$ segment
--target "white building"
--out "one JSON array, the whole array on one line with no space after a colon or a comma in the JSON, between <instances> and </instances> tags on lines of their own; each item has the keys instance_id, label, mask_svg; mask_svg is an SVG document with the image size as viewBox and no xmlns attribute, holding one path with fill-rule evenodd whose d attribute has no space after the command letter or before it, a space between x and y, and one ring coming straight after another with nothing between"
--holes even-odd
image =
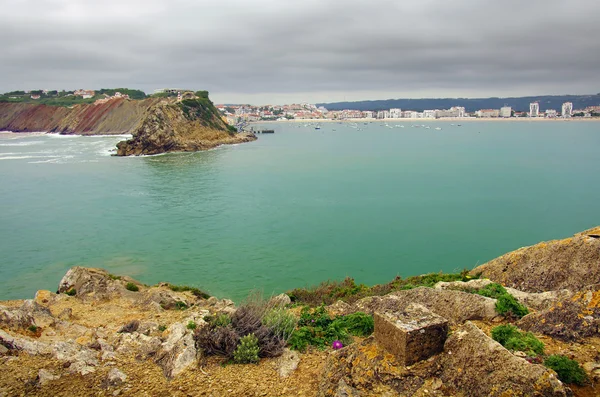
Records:
<instances>
[{"instance_id":1,"label":"white building","mask_svg":"<svg viewBox=\"0 0 600 397\"><path fill-rule=\"evenodd\" d=\"M505 106L500 109L500 117L505 118L510 118L512 113L512 108L509 106Z\"/></svg>"},{"instance_id":2,"label":"white building","mask_svg":"<svg viewBox=\"0 0 600 397\"><path fill-rule=\"evenodd\" d=\"M530 103L530 108L529 117L539 117L539 103L535 102L534 103Z\"/></svg>"},{"instance_id":3,"label":"white building","mask_svg":"<svg viewBox=\"0 0 600 397\"><path fill-rule=\"evenodd\" d=\"M573 112L573 104L570 102L564 102L562 106L561 116L564 118L567 118L572 116Z\"/></svg>"},{"instance_id":4,"label":"white building","mask_svg":"<svg viewBox=\"0 0 600 397\"><path fill-rule=\"evenodd\" d=\"M549 118L553 118L557 117L557 111L553 109L547 109L545 112L546 117Z\"/></svg>"},{"instance_id":5,"label":"white building","mask_svg":"<svg viewBox=\"0 0 600 397\"><path fill-rule=\"evenodd\" d=\"M437 110L424 110L423 113L423 118L436 118Z\"/></svg>"},{"instance_id":6,"label":"white building","mask_svg":"<svg viewBox=\"0 0 600 397\"><path fill-rule=\"evenodd\" d=\"M363 113L363 117L367 119L371 119L374 118L374 113L371 111L364 111Z\"/></svg>"},{"instance_id":7,"label":"white building","mask_svg":"<svg viewBox=\"0 0 600 397\"><path fill-rule=\"evenodd\" d=\"M402 113L401 109L397 108L392 108L394 109L390 109L389 114L390 114L390 118L395 119L401 118L402 117Z\"/></svg>"},{"instance_id":8,"label":"white building","mask_svg":"<svg viewBox=\"0 0 600 397\"><path fill-rule=\"evenodd\" d=\"M390 118L390 112L388 111L378 111L377 114L377 119L385 119Z\"/></svg>"}]
</instances>

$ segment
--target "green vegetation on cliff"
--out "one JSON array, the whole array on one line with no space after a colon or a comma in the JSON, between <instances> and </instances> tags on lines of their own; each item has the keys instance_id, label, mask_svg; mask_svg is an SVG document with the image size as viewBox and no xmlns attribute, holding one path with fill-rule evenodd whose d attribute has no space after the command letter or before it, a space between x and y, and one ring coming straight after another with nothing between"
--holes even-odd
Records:
<instances>
[{"instance_id":1,"label":"green vegetation on cliff","mask_svg":"<svg viewBox=\"0 0 600 397\"><path fill-rule=\"evenodd\" d=\"M143 91L134 89L122 88L103 89L95 90L95 95L90 98L84 98L78 95L75 95L75 91L61 91L53 90L49 91L41 90L33 90L28 92L22 91L14 91L0 94L0 102L17 103L22 103L43 104L47 105L68 107L80 104L93 104L97 99L101 99L115 95L118 92L124 95L128 95L130 99L139 100L144 99L148 96ZM31 98L36 97L37 99Z\"/></svg>"},{"instance_id":2,"label":"green vegetation on cliff","mask_svg":"<svg viewBox=\"0 0 600 397\"><path fill-rule=\"evenodd\" d=\"M432 273L424 275L411 277L404 279L398 276L391 282L384 284L375 285L370 287L363 284L357 284L353 278L348 277L341 281L326 281L316 286L305 288L297 288L287 292L293 302L307 305L316 306L323 304L331 304L339 300L351 303L368 296L380 296L385 295L391 292L416 288L421 286L432 287L439 282L466 281L478 278L478 276L470 276L467 269L462 271L463 272L450 274L438 273Z\"/></svg>"}]
</instances>

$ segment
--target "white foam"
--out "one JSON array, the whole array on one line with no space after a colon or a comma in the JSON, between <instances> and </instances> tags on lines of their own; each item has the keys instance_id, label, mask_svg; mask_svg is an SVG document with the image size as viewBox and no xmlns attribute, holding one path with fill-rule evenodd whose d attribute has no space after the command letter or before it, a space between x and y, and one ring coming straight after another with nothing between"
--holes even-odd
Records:
<instances>
[{"instance_id":1,"label":"white foam","mask_svg":"<svg viewBox=\"0 0 600 397\"><path fill-rule=\"evenodd\" d=\"M83 135L72 134L66 135L58 133L48 133L44 135L46 135L53 138L59 138L63 139L68 138L78 138L82 136Z\"/></svg>"},{"instance_id":2,"label":"white foam","mask_svg":"<svg viewBox=\"0 0 600 397\"><path fill-rule=\"evenodd\" d=\"M17 147L28 146L45 143L42 141L26 141L28 142L9 143L0 143L0 146L5 147Z\"/></svg>"}]
</instances>

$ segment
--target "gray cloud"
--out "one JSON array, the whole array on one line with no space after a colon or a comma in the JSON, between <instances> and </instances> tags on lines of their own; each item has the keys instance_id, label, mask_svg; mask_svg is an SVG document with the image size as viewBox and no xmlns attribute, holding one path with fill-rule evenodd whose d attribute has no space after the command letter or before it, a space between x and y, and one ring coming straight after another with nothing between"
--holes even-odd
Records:
<instances>
[{"instance_id":1,"label":"gray cloud","mask_svg":"<svg viewBox=\"0 0 600 397\"><path fill-rule=\"evenodd\" d=\"M167 0L0 0L0 91L27 88L92 88L126 86L151 92L155 88L176 86L210 90L214 101L266 103L288 101L315 101L437 96L489 96L564 93L594 93L600 90L595 84L600 63L600 28L596 20L600 12L598 0L534 0L527 2L508 0L500 3L488 0L425 0L410 2L395 0L347 1L229 0L215 1Z\"/></svg>"}]
</instances>

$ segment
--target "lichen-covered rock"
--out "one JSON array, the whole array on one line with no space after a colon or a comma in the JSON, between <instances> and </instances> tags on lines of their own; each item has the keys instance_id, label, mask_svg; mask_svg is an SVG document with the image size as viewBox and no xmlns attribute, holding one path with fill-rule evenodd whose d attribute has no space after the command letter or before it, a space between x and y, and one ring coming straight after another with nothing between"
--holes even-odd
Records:
<instances>
[{"instance_id":1,"label":"lichen-covered rock","mask_svg":"<svg viewBox=\"0 0 600 397\"><path fill-rule=\"evenodd\" d=\"M141 286L142 284L128 277L120 277L117 279L105 270L96 268L88 268L76 266L68 270L59 283L58 292L63 293L74 293L77 297L84 298L90 298L96 300L106 299L127 294L135 294L134 292L128 291L125 287L126 283L130 282L135 284Z\"/></svg>"},{"instance_id":2,"label":"lichen-covered rock","mask_svg":"<svg viewBox=\"0 0 600 397\"><path fill-rule=\"evenodd\" d=\"M184 370L196 361L197 352L192 332L187 327L187 322L172 324L167 330L168 335L166 340L161 346L160 350L157 352L155 361L162 369L165 376L169 378L174 378Z\"/></svg>"},{"instance_id":3,"label":"lichen-covered rock","mask_svg":"<svg viewBox=\"0 0 600 397\"><path fill-rule=\"evenodd\" d=\"M112 368L107 375L106 380L106 384L111 387L114 387L122 385L126 380L127 379L127 375L120 370L116 368Z\"/></svg>"},{"instance_id":4,"label":"lichen-covered rock","mask_svg":"<svg viewBox=\"0 0 600 397\"><path fill-rule=\"evenodd\" d=\"M574 294L570 297L555 301L548 309L525 316L517 323L520 328L534 332L544 334L567 342L578 341L585 337L596 336L600 333L600 286L596 285Z\"/></svg>"},{"instance_id":5,"label":"lichen-covered rock","mask_svg":"<svg viewBox=\"0 0 600 397\"><path fill-rule=\"evenodd\" d=\"M300 361L300 357L298 353L287 348L285 348L283 353L276 361L276 365L277 371L280 377L285 378L289 377L297 368Z\"/></svg>"},{"instance_id":6,"label":"lichen-covered rock","mask_svg":"<svg viewBox=\"0 0 600 397\"><path fill-rule=\"evenodd\" d=\"M404 310L397 312L374 312L374 336L378 344L396 356L397 361L403 365L411 365L417 362L428 358L442 351L448 332L448 321L430 311L423 306L412 303Z\"/></svg>"},{"instance_id":7,"label":"lichen-covered rock","mask_svg":"<svg viewBox=\"0 0 600 397\"><path fill-rule=\"evenodd\" d=\"M467 322L454 331L447 341L444 349L441 378L444 383L463 395L468 397L489 396L566 396L571 394L557 378L555 373L541 365L531 364L525 360L517 357L486 335L471 322Z\"/></svg>"},{"instance_id":8,"label":"lichen-covered rock","mask_svg":"<svg viewBox=\"0 0 600 397\"><path fill-rule=\"evenodd\" d=\"M434 379L441 369L439 363L440 359L439 355L407 367L397 362L394 355L379 347L372 336L359 343L356 343L331 353L326 362L319 384L318 396L335 396L340 390L340 385L344 385L341 390L350 390L345 393L359 393L370 396L381 395L402 395L410 396L414 394L430 379Z\"/></svg>"},{"instance_id":9,"label":"lichen-covered rock","mask_svg":"<svg viewBox=\"0 0 600 397\"><path fill-rule=\"evenodd\" d=\"M565 289L561 290L543 292L539 293L522 291L509 287L505 289L519 302L529 308L536 310L543 310L553 305L557 300L567 298L574 294L570 291ZM459 291L472 292L481 289L494 282L488 279L475 279L465 282L461 281L447 282L440 282L435 285L434 288L438 289L459 290Z\"/></svg>"},{"instance_id":10,"label":"lichen-covered rock","mask_svg":"<svg viewBox=\"0 0 600 397\"><path fill-rule=\"evenodd\" d=\"M526 292L540 292L567 289L574 291L579 290L589 285L600 283L600 226L577 234L571 238L544 242L528 247L521 248L495 259L472 270L470 274L479 274L495 282Z\"/></svg>"},{"instance_id":11,"label":"lichen-covered rock","mask_svg":"<svg viewBox=\"0 0 600 397\"><path fill-rule=\"evenodd\" d=\"M37 380L40 386L43 386L48 383L54 380L60 379L60 375L56 375L52 372L48 370L44 369L40 369L38 372Z\"/></svg>"},{"instance_id":12,"label":"lichen-covered rock","mask_svg":"<svg viewBox=\"0 0 600 397\"><path fill-rule=\"evenodd\" d=\"M434 313L446 319L451 323L458 324L468 320L489 320L497 316L495 308L496 300L478 295L459 291L420 287L414 289L394 292L381 297L377 296L369 297L360 300L351 305L349 312L362 311L371 314L377 311L381 312L392 311L402 311L412 303L416 303L422 305Z\"/></svg>"}]
</instances>

